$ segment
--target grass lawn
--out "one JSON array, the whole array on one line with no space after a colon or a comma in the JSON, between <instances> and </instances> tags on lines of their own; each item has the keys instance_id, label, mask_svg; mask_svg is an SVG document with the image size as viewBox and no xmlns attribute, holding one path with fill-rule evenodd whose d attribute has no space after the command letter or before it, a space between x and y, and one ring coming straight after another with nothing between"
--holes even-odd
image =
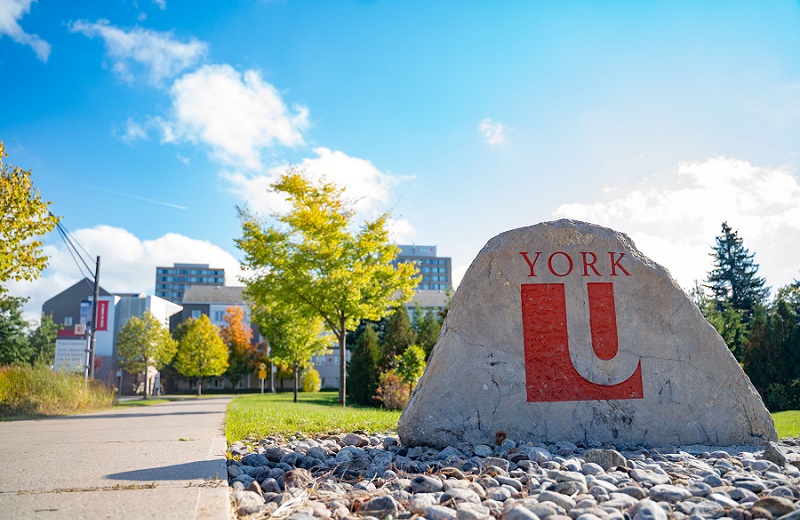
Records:
<instances>
[{"instance_id":1,"label":"grass lawn","mask_svg":"<svg viewBox=\"0 0 800 520\"><path fill-rule=\"evenodd\" d=\"M239 396L228 405L225 430L227 442L230 443L250 437L260 438L276 434L288 436L298 432L309 434L362 430L372 432L395 431L401 411L390 411L366 407L341 407L337 404L338 394L334 392L306 393L298 393L298 403L293 403L293 396L291 392L273 394L258 394Z\"/></svg>"},{"instance_id":2,"label":"grass lawn","mask_svg":"<svg viewBox=\"0 0 800 520\"><path fill-rule=\"evenodd\" d=\"M793 411L787 411L772 413L779 438L788 437L800 437L800 411L795 410Z\"/></svg>"}]
</instances>

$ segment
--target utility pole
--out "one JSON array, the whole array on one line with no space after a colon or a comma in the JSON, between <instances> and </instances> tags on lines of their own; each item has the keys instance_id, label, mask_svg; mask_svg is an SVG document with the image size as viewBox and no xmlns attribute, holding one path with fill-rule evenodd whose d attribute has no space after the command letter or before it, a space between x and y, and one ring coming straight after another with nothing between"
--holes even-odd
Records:
<instances>
[{"instance_id":1,"label":"utility pole","mask_svg":"<svg viewBox=\"0 0 800 520\"><path fill-rule=\"evenodd\" d=\"M94 380L95 353L96 339L96 333L98 321L98 312L99 288L100 290L99 282L100 256L97 256L96 263L96 269L94 279L94 291L92 317L91 326L89 350L89 378Z\"/></svg>"}]
</instances>

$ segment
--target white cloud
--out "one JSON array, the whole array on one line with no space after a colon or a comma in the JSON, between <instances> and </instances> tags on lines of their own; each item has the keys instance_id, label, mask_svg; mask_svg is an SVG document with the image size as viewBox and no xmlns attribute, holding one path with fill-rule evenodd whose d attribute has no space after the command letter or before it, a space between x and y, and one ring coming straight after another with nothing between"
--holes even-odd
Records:
<instances>
[{"instance_id":1,"label":"white cloud","mask_svg":"<svg viewBox=\"0 0 800 520\"><path fill-rule=\"evenodd\" d=\"M412 224L406 219L400 218L398 219L391 219L388 224L389 232L389 238L393 243L401 244L413 242L413 239L416 234L416 231Z\"/></svg>"},{"instance_id":2,"label":"white cloud","mask_svg":"<svg viewBox=\"0 0 800 520\"><path fill-rule=\"evenodd\" d=\"M51 49L51 45L47 42L41 39L38 35L26 33L21 27L18 22L24 15L29 13L31 5L35 0L2 0L0 3L0 37L7 35L13 40L20 44L30 46L42 62L47 62Z\"/></svg>"},{"instance_id":3,"label":"white cloud","mask_svg":"<svg viewBox=\"0 0 800 520\"><path fill-rule=\"evenodd\" d=\"M120 137L122 141L130 144L136 141L145 139L147 136L147 130L145 125L135 121L131 118L128 118L125 123L124 132Z\"/></svg>"},{"instance_id":4,"label":"white cloud","mask_svg":"<svg viewBox=\"0 0 800 520\"><path fill-rule=\"evenodd\" d=\"M184 70L198 63L207 53L208 45L194 38L185 43L177 40L173 34L136 27L127 31L111 25L107 20L100 20L94 24L79 20L70 25L70 31L81 33L91 38L98 36L103 39L112 70L126 81L132 82L141 72L152 85L159 85L164 80L174 77Z\"/></svg>"},{"instance_id":5,"label":"white cloud","mask_svg":"<svg viewBox=\"0 0 800 520\"><path fill-rule=\"evenodd\" d=\"M364 216L368 217L379 211L383 211L390 203L390 191L401 180L378 169L372 162L323 147L318 147L313 150L317 157L303 159L296 167L306 172L311 178L318 179L323 177L327 180L345 188L345 196L354 203L356 210ZM283 198L273 193L268 193L267 189L279 176L291 168L291 165L280 165L270 169L267 174L250 174L239 172L226 172L221 175L230 182L229 190L245 201L250 209L262 214L287 211L289 205ZM398 234L406 236L413 232L408 222L396 225Z\"/></svg>"},{"instance_id":6,"label":"white cloud","mask_svg":"<svg viewBox=\"0 0 800 520\"><path fill-rule=\"evenodd\" d=\"M479 129L487 143L493 146L505 143L505 132L507 128L501 123L492 121L490 118L484 118L479 125Z\"/></svg>"},{"instance_id":7,"label":"white cloud","mask_svg":"<svg viewBox=\"0 0 800 520\"><path fill-rule=\"evenodd\" d=\"M556 216L578 219L610 227L629 234L643 252L666 267L684 288L691 287L693 279L704 280L711 266L710 248L721 231L721 222L726 221L740 236L760 266L759 275L767 278L767 283L778 288L800 276L800 184L796 173L786 168L760 168L745 161L718 157L702 162L680 163L674 176L651 177L632 187L605 189L606 201L589 204L575 203L562 205L555 212Z\"/></svg>"},{"instance_id":8,"label":"white cloud","mask_svg":"<svg viewBox=\"0 0 800 520\"><path fill-rule=\"evenodd\" d=\"M457 288L460 284L460 283L469 267L469 264L462 264L454 267L452 275L453 288Z\"/></svg>"},{"instance_id":9,"label":"white cloud","mask_svg":"<svg viewBox=\"0 0 800 520\"><path fill-rule=\"evenodd\" d=\"M183 141L210 146L213 157L225 165L254 170L261 168L261 154L264 149L277 145L292 147L302 145L304 141L302 133L308 126L308 112L305 107L299 106L288 108L276 88L262 79L257 71L249 70L241 74L228 64L204 66L179 78L171 88L173 105L171 117L167 120L161 120L162 140L166 142Z\"/></svg>"},{"instance_id":10,"label":"white cloud","mask_svg":"<svg viewBox=\"0 0 800 520\"><path fill-rule=\"evenodd\" d=\"M143 240L124 229L103 225L92 228L78 229L71 234L86 250L101 257L100 274L100 285L109 292L154 293L155 273L156 266L163 265L171 266L175 263L207 263L214 267L221 267L225 269L227 285L243 285L238 281L241 271L238 260L229 253L211 242L194 239L178 234L170 233L153 240ZM44 250L50 258L48 268L39 279L32 282L9 282L8 287L12 295L31 297L25 306L26 318L38 320L41 313L41 307L44 302L83 278L64 244L46 245ZM94 258L88 263L94 271Z\"/></svg>"},{"instance_id":11,"label":"white cloud","mask_svg":"<svg viewBox=\"0 0 800 520\"><path fill-rule=\"evenodd\" d=\"M166 0L153 0L153 3L158 6L161 10L165 10L166 8Z\"/></svg>"}]
</instances>

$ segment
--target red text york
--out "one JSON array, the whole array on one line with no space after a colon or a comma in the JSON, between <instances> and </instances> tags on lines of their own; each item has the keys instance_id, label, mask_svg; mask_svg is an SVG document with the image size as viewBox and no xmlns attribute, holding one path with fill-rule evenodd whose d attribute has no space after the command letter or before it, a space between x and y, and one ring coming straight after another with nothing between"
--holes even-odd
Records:
<instances>
[{"instance_id":1,"label":"red text york","mask_svg":"<svg viewBox=\"0 0 800 520\"><path fill-rule=\"evenodd\" d=\"M557 251L547 255L540 251L536 251L532 255L528 252L519 252L529 268L529 277L537 277L537 269L545 269L555 276L562 277L569 275L576 269L585 277L596 276L631 276L631 274L620 262L627 255L622 252L607 252L607 256L601 253L599 259L597 254L590 251L584 251L574 257L563 251Z\"/></svg>"}]
</instances>

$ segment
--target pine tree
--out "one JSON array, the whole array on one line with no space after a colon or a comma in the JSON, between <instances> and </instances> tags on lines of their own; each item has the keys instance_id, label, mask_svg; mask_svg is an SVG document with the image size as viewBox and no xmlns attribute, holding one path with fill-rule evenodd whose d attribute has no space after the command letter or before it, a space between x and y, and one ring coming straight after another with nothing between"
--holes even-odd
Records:
<instances>
[{"instance_id":1,"label":"pine tree","mask_svg":"<svg viewBox=\"0 0 800 520\"><path fill-rule=\"evenodd\" d=\"M714 259L714 266L707 279L708 286L711 290L717 311L722 311L725 303L729 303L733 308L741 313L746 323L753 317L755 307L764 303L769 294L765 279L757 276L758 266L754 261L754 254L744 247L742 239L728 225L726 221L722 223L722 234L716 238L716 243L711 254Z\"/></svg>"},{"instance_id":2,"label":"pine tree","mask_svg":"<svg viewBox=\"0 0 800 520\"><path fill-rule=\"evenodd\" d=\"M397 357L401 355L409 346L415 343L415 333L411 326L410 320L406 307L401 305L397 307L389 318L381 347L381 353L380 366L387 369L396 367L397 363Z\"/></svg>"},{"instance_id":3,"label":"pine tree","mask_svg":"<svg viewBox=\"0 0 800 520\"><path fill-rule=\"evenodd\" d=\"M26 336L26 331L28 324L24 319L22 313L22 307L24 299L13 297L0 298L0 365L24 365L29 364L34 356L34 352Z\"/></svg>"},{"instance_id":4,"label":"pine tree","mask_svg":"<svg viewBox=\"0 0 800 520\"><path fill-rule=\"evenodd\" d=\"M43 314L39 326L30 333L28 337L29 342L34 355L33 362L46 365L54 365L55 347L57 336L58 325L54 323L52 316Z\"/></svg>"},{"instance_id":5,"label":"pine tree","mask_svg":"<svg viewBox=\"0 0 800 520\"><path fill-rule=\"evenodd\" d=\"M437 343L439 334L441 329L441 325L433 311L429 309L428 311L425 311L419 324L419 328L415 330L417 337L417 344L425 351L425 359L428 359L434 346Z\"/></svg>"},{"instance_id":6,"label":"pine tree","mask_svg":"<svg viewBox=\"0 0 800 520\"><path fill-rule=\"evenodd\" d=\"M347 387L348 396L355 404L370 405L377 405L375 398L379 375L378 364L379 353L378 348L378 337L372 326L367 325L360 336L356 345L352 351L350 360L347 367L347 375L349 383Z\"/></svg>"}]
</instances>

